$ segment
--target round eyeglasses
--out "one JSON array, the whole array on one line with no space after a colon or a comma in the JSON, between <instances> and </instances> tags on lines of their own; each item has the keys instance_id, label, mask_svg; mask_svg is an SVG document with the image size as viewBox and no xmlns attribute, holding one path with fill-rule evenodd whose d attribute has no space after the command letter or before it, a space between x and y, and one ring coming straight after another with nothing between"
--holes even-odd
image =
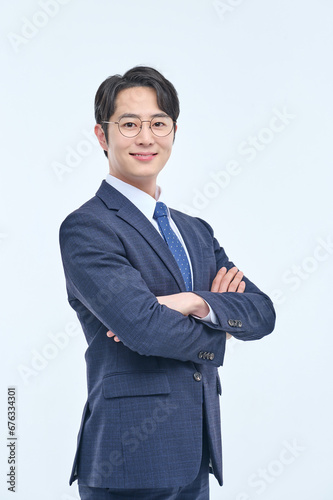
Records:
<instances>
[{"instance_id":1,"label":"round eyeglasses","mask_svg":"<svg viewBox=\"0 0 333 500\"><path fill-rule=\"evenodd\" d=\"M120 132L124 137L131 138L136 137L141 132L143 123L150 123L149 127L153 134L159 137L164 137L169 135L172 131L176 122L170 117L166 115L155 117L150 120L142 120L138 117L122 117L119 121L115 122L111 121L104 121L101 123L108 123L117 124Z\"/></svg>"}]
</instances>

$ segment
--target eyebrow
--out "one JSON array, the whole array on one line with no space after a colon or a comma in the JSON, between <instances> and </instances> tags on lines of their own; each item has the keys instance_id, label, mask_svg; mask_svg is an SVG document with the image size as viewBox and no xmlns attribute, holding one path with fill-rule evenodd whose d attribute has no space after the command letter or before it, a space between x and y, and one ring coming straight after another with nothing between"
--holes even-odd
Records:
<instances>
[{"instance_id":1,"label":"eyebrow","mask_svg":"<svg viewBox=\"0 0 333 500\"><path fill-rule=\"evenodd\" d=\"M139 115L130 113L124 113L118 117L118 121L119 120L123 118L137 118L141 119L141 117ZM152 118L152 119L158 117L166 117L170 116L165 113L157 113L149 116Z\"/></svg>"}]
</instances>

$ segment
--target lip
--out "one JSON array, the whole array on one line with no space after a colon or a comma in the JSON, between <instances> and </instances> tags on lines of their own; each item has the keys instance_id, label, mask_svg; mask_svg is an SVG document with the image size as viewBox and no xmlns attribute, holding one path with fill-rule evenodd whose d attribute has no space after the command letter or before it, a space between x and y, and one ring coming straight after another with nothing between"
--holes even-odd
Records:
<instances>
[{"instance_id":1,"label":"lip","mask_svg":"<svg viewBox=\"0 0 333 500\"><path fill-rule=\"evenodd\" d=\"M147 152L138 152L136 153L130 153L131 156L140 161L150 161L155 157L157 156L157 153Z\"/></svg>"}]
</instances>

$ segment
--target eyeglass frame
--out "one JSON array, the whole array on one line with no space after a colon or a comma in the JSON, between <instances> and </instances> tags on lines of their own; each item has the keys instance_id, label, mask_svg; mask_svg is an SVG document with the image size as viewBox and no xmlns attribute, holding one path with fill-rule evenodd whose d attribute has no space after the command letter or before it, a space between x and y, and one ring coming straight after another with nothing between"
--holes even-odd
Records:
<instances>
[{"instance_id":1,"label":"eyeglass frame","mask_svg":"<svg viewBox=\"0 0 333 500\"><path fill-rule=\"evenodd\" d=\"M142 123L146 123L144 122L150 123L150 124L149 128L154 135L154 136L159 137L166 137L171 134L172 130L174 130L177 122L178 121L172 120L173 124L173 127L167 135L161 136L157 135L152 129L151 127L151 123L154 119L159 118L167 117L173 119L168 115L164 115L162 116L155 116L150 120L143 120L138 116L132 116L132 118L137 118L140 120L141 124L140 128L137 134L132 136L127 136L122 133L119 125L120 121L102 121L102 123L111 123L116 124L118 125L118 129L122 136L128 138L133 138L138 136L142 130ZM126 118L127 117L125 116L120 118Z\"/></svg>"}]
</instances>

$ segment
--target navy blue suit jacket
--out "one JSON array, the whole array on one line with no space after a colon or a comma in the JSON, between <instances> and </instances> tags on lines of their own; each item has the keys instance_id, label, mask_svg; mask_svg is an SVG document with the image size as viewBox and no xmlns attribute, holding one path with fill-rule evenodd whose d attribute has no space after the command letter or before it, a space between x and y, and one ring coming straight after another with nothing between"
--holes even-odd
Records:
<instances>
[{"instance_id":1,"label":"navy blue suit jacket","mask_svg":"<svg viewBox=\"0 0 333 500\"><path fill-rule=\"evenodd\" d=\"M65 219L60 228L60 242L69 302L76 312L81 323L88 345L85 357L87 366L88 399L84 410L70 483L78 478L81 484L104 488L162 488L183 486L194 480L199 470L201 458L203 411L207 425L212 471L222 485L222 460L219 397L221 387L217 367L222 365L225 351L226 331L241 340L259 339L274 330L275 314L271 300L246 278L245 293L213 293L209 291L218 268L233 266L215 238L209 225L202 220L171 209L171 215L182 235L191 258L194 280L194 291L211 305L218 319L217 325L202 322L159 304L156 297L186 291L180 271L168 247L151 223L128 199L104 181L95 196ZM118 344L105 335L109 329L122 340Z\"/></svg>"}]
</instances>

